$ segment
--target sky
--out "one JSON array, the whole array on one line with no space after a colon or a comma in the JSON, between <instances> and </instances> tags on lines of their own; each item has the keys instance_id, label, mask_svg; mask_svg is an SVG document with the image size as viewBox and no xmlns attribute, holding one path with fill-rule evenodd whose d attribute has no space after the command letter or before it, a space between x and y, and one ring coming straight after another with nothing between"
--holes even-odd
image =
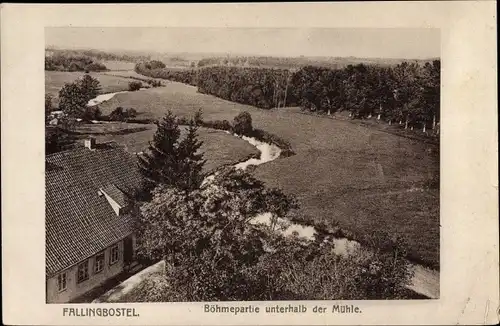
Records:
<instances>
[{"instance_id":1,"label":"sky","mask_svg":"<svg viewBox=\"0 0 500 326\"><path fill-rule=\"evenodd\" d=\"M276 56L312 56L382 58L421 59L440 57L440 35L438 29L418 29L396 28L379 29L353 28L346 29L332 28L293 28L176 28L136 28L123 27L111 28L50 27L45 29L46 45L68 49L85 49L89 48L101 50L126 50L164 52L219 53Z\"/></svg>"}]
</instances>

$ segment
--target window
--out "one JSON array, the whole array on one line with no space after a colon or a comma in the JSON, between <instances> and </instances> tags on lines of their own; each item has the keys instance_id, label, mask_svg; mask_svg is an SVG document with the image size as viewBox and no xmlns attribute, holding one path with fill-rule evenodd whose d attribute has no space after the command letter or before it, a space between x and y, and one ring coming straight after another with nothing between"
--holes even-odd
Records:
<instances>
[{"instance_id":1,"label":"window","mask_svg":"<svg viewBox=\"0 0 500 326\"><path fill-rule=\"evenodd\" d=\"M111 248L110 259L110 265L114 264L115 263L119 260L119 249L118 245L116 245Z\"/></svg>"},{"instance_id":2,"label":"window","mask_svg":"<svg viewBox=\"0 0 500 326\"><path fill-rule=\"evenodd\" d=\"M88 268L89 262L87 259L86 261L78 265L77 280L78 283L80 283L84 281L89 279L89 270Z\"/></svg>"},{"instance_id":3,"label":"window","mask_svg":"<svg viewBox=\"0 0 500 326\"><path fill-rule=\"evenodd\" d=\"M58 275L58 289L60 292L66 290L67 286L67 274L68 273L64 272Z\"/></svg>"},{"instance_id":4,"label":"window","mask_svg":"<svg viewBox=\"0 0 500 326\"><path fill-rule=\"evenodd\" d=\"M102 271L104 267L105 256L104 252L97 254L95 258L94 271L94 273L98 273Z\"/></svg>"}]
</instances>

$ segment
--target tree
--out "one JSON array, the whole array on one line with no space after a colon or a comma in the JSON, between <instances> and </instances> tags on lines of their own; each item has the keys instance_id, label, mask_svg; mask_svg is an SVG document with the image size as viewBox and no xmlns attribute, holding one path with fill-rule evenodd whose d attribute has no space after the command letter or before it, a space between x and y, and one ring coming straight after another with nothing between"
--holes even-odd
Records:
<instances>
[{"instance_id":1,"label":"tree","mask_svg":"<svg viewBox=\"0 0 500 326\"><path fill-rule=\"evenodd\" d=\"M133 81L129 83L129 91L135 91L139 90L142 86L142 83L137 81Z\"/></svg>"},{"instance_id":2,"label":"tree","mask_svg":"<svg viewBox=\"0 0 500 326\"><path fill-rule=\"evenodd\" d=\"M125 112L123 108L124 107L116 107L109 115L109 119L113 121L123 121L125 118L126 113Z\"/></svg>"},{"instance_id":3,"label":"tree","mask_svg":"<svg viewBox=\"0 0 500 326\"><path fill-rule=\"evenodd\" d=\"M161 121L157 121L157 129L152 140L149 144L148 151L139 156L139 168L145 179L140 197L146 199L150 198L151 192L156 186L161 185L179 188L184 191L188 191L199 187L201 180L201 172L204 162L202 154L198 154L197 152L202 143L197 140L197 129L192 122L187 135L183 140L180 140L181 132L175 116L169 110Z\"/></svg>"},{"instance_id":4,"label":"tree","mask_svg":"<svg viewBox=\"0 0 500 326\"><path fill-rule=\"evenodd\" d=\"M246 111L244 111L236 116L234 119L233 126L233 133L239 134L242 135L249 135L251 134L253 130L252 123L252 118L250 114Z\"/></svg>"},{"instance_id":5,"label":"tree","mask_svg":"<svg viewBox=\"0 0 500 326\"><path fill-rule=\"evenodd\" d=\"M191 119L185 138L180 141L178 146L179 164L179 175L181 176L176 185L182 189L193 190L199 187L203 180L203 175L202 171L206 160L203 159L203 154L198 152L203 143L204 142L198 140L198 127L195 122Z\"/></svg>"},{"instance_id":6,"label":"tree","mask_svg":"<svg viewBox=\"0 0 500 326\"><path fill-rule=\"evenodd\" d=\"M79 86L82 93L87 99L87 103L90 99L92 99L98 96L101 89L100 82L95 78L94 78L88 74L85 74L81 79L77 81L77 85Z\"/></svg>"},{"instance_id":7,"label":"tree","mask_svg":"<svg viewBox=\"0 0 500 326\"><path fill-rule=\"evenodd\" d=\"M203 113L202 109L200 109L195 113L194 120L195 124L198 126L202 124L203 122Z\"/></svg>"},{"instance_id":8,"label":"tree","mask_svg":"<svg viewBox=\"0 0 500 326\"><path fill-rule=\"evenodd\" d=\"M125 113L128 118L135 118L137 116L138 112L133 108L130 108L126 109Z\"/></svg>"},{"instance_id":9,"label":"tree","mask_svg":"<svg viewBox=\"0 0 500 326\"><path fill-rule=\"evenodd\" d=\"M169 110L161 121L156 122L157 128L152 140L149 144L148 151L139 157L139 167L140 171L144 177L144 183L142 189L146 198L150 196L153 189L159 184L174 185L179 176L177 174L178 169L177 154L177 145L180 135L180 130L173 114Z\"/></svg>"},{"instance_id":10,"label":"tree","mask_svg":"<svg viewBox=\"0 0 500 326\"><path fill-rule=\"evenodd\" d=\"M319 234L314 241L307 243L295 237L286 237L275 231L272 226L250 223L254 216L267 212L279 217L285 217L290 210L298 208L295 198L285 195L280 189L269 189L261 182L245 171L227 167L216 173L199 188L191 192L185 192L171 187L159 186L154 190L152 200L141 206L137 225L138 255L153 260L165 260L166 269L152 280L147 280L135 296L140 301L206 301L261 300L321 300L344 299L406 299L405 287L411 279L412 274L405 257L404 245L400 240L390 241L381 236L367 238L370 244L384 250L366 250L356 251L347 257L335 255L325 235Z\"/></svg>"},{"instance_id":11,"label":"tree","mask_svg":"<svg viewBox=\"0 0 500 326\"><path fill-rule=\"evenodd\" d=\"M246 172L232 168L227 168L214 175L213 180L206 183L200 188L188 193L169 187L160 186L155 189L151 202L141 205L138 229L138 254L155 259L164 259L166 263L166 279L170 286L163 299L170 301L208 301L265 299L266 292L259 287L254 286L251 269L256 266L265 252L266 227L249 223L255 214L265 212L272 206L281 207L284 215L291 207L291 201L285 195L268 197L263 184Z\"/></svg>"},{"instance_id":12,"label":"tree","mask_svg":"<svg viewBox=\"0 0 500 326\"><path fill-rule=\"evenodd\" d=\"M98 80L86 74L83 78L78 80L73 83L66 83L59 92L59 109L63 111L69 118L86 118L95 119L98 112L96 109L87 109L88 102L99 94L100 88L100 84Z\"/></svg>"},{"instance_id":13,"label":"tree","mask_svg":"<svg viewBox=\"0 0 500 326\"><path fill-rule=\"evenodd\" d=\"M47 126L45 130L45 147L46 155L54 153L71 148L74 144L76 140L75 137L71 135L68 128L57 126Z\"/></svg>"},{"instance_id":14,"label":"tree","mask_svg":"<svg viewBox=\"0 0 500 326\"><path fill-rule=\"evenodd\" d=\"M87 105L88 101L87 97L82 93L80 88L77 83L71 83L63 85L65 86L59 91L59 97L60 101L59 104L59 108L69 117L74 118L78 118L82 116L84 112Z\"/></svg>"},{"instance_id":15,"label":"tree","mask_svg":"<svg viewBox=\"0 0 500 326\"><path fill-rule=\"evenodd\" d=\"M108 115L109 120L116 121L125 121L129 118L133 118L137 116L137 112L135 109L131 108L124 109L123 107L117 107Z\"/></svg>"},{"instance_id":16,"label":"tree","mask_svg":"<svg viewBox=\"0 0 500 326\"><path fill-rule=\"evenodd\" d=\"M86 106L82 115L81 114L81 118L85 121L89 121L98 120L102 117L102 113L99 107L97 105L95 106Z\"/></svg>"},{"instance_id":17,"label":"tree","mask_svg":"<svg viewBox=\"0 0 500 326\"><path fill-rule=\"evenodd\" d=\"M427 112L429 116L427 120L432 121L431 126L432 130L436 128L436 124L440 121L440 70L441 68L439 60L435 60L431 63L426 63L424 67L424 91L423 89L424 105L426 106Z\"/></svg>"}]
</instances>

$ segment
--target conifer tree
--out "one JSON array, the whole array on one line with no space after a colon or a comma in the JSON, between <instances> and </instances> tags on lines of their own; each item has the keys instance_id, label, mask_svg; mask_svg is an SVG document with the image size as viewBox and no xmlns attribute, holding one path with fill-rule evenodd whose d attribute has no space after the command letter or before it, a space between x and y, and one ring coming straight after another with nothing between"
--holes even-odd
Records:
<instances>
[{"instance_id":1,"label":"conifer tree","mask_svg":"<svg viewBox=\"0 0 500 326\"><path fill-rule=\"evenodd\" d=\"M139 169L144 178L144 180L138 200L147 200L151 198L151 193L154 188L159 185L178 188L182 190L192 190L196 188L201 184L202 178L202 169L205 162L203 159L203 154L196 153L202 144L197 138L197 127L192 123L188 130L187 136L182 140L180 139L181 133L176 117L169 110L161 121L157 121L157 130L150 143L147 151L139 157Z\"/></svg>"},{"instance_id":2,"label":"conifer tree","mask_svg":"<svg viewBox=\"0 0 500 326\"><path fill-rule=\"evenodd\" d=\"M179 161L179 173L181 177L178 181L178 186L183 189L188 190L193 190L199 187L203 180L203 175L202 173L203 167L206 162L203 158L203 154L198 152L203 143L204 142L198 140L198 127L195 121L191 119L186 137L180 142L178 147Z\"/></svg>"}]
</instances>

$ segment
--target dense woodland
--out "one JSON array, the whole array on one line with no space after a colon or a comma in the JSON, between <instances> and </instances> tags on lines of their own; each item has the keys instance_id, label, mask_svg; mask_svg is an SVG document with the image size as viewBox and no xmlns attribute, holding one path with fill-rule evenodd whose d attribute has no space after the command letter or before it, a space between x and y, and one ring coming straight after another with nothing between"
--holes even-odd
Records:
<instances>
[{"instance_id":1,"label":"dense woodland","mask_svg":"<svg viewBox=\"0 0 500 326\"><path fill-rule=\"evenodd\" d=\"M149 56L138 54L130 54L124 53L120 54L116 53L111 53L97 50L89 49L77 49L73 50L49 48L45 50L52 55L67 56L69 57L74 56L85 56L94 59L98 61L110 61L117 60L115 61L136 62L141 62L151 60Z\"/></svg>"},{"instance_id":2,"label":"dense woodland","mask_svg":"<svg viewBox=\"0 0 500 326\"><path fill-rule=\"evenodd\" d=\"M309 57L305 56L293 57L256 56L214 56L200 59L197 65L198 67L219 66L255 67L266 68L293 69L299 69L306 66L315 66L336 69L344 68L350 65L355 65L360 63L371 64L382 66L392 66L403 62L405 60L397 59L367 58L345 57ZM418 63L424 64L426 60L417 60Z\"/></svg>"},{"instance_id":3,"label":"dense woodland","mask_svg":"<svg viewBox=\"0 0 500 326\"><path fill-rule=\"evenodd\" d=\"M194 69L185 69L181 68L177 69L167 68L163 62L155 60L137 64L135 65L135 71L140 74L154 78L158 78L170 80L180 82L191 85L196 86L198 78L198 71Z\"/></svg>"},{"instance_id":4,"label":"dense woodland","mask_svg":"<svg viewBox=\"0 0 500 326\"><path fill-rule=\"evenodd\" d=\"M45 70L50 71L88 71L86 72L95 71L106 71L107 67L103 64L95 61L93 58L83 55L75 55L69 56L56 54L58 55L46 56L45 59Z\"/></svg>"},{"instance_id":5,"label":"dense woodland","mask_svg":"<svg viewBox=\"0 0 500 326\"><path fill-rule=\"evenodd\" d=\"M350 117L359 119L376 117L389 123L404 124L405 128L435 129L439 122L440 92L440 60L423 64L404 62L398 65L385 67L365 64L351 65L341 69L334 69L312 66L307 66L297 70L262 68L253 68L218 66L211 66L198 69L171 70L157 60L136 65L136 72L152 77L172 80L198 86L198 92L214 95L224 99L265 109L276 108L287 106L299 106L305 110L328 114L348 110Z\"/></svg>"}]
</instances>

